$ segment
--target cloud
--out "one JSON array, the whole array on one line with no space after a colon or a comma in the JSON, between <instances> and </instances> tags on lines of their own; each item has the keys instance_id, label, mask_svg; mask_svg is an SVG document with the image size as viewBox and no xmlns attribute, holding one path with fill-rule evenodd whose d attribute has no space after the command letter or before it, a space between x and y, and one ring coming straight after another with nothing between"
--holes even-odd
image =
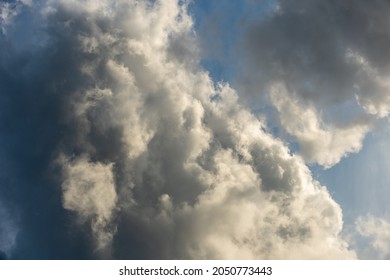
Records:
<instances>
[{"instance_id":1,"label":"cloud","mask_svg":"<svg viewBox=\"0 0 390 280\"><path fill-rule=\"evenodd\" d=\"M370 214L364 216L360 216L357 218L353 227L349 227L346 232L347 237L350 241L349 242L354 245L357 251L358 255L360 259L390 259L390 224L388 219L374 216Z\"/></svg>"},{"instance_id":2,"label":"cloud","mask_svg":"<svg viewBox=\"0 0 390 280\"><path fill-rule=\"evenodd\" d=\"M361 79L361 84L355 84L354 87L359 91L366 91L366 94L357 94L356 98L360 105L369 113L377 116L382 118L388 116L390 112L390 103L388 91L389 91L389 82L388 73L382 73L375 68L363 57L357 53L349 50L347 52L347 60L359 67L359 79Z\"/></svg>"},{"instance_id":3,"label":"cloud","mask_svg":"<svg viewBox=\"0 0 390 280\"><path fill-rule=\"evenodd\" d=\"M15 37L7 36L1 41L0 87L3 93L1 105L1 133L5 135L5 153L10 160L9 173L17 178L13 195L2 191L21 214L21 233L16 242L10 258L96 258L203 259L270 258L279 259L356 258L355 254L341 237L342 215L340 207L330 196L326 188L313 179L301 156L292 154L283 142L266 132L266 125L241 104L236 91L227 84L215 84L199 65L191 16L187 13L186 4L176 1L67 1L50 1L30 6L25 12L37 15L30 27L46 40L38 44L29 37L24 39L24 48L13 48ZM23 25L9 25L7 34L17 32ZM34 245L42 248L33 255Z\"/></svg>"},{"instance_id":4,"label":"cloud","mask_svg":"<svg viewBox=\"0 0 390 280\"><path fill-rule=\"evenodd\" d=\"M4 34L5 30L5 26L7 26L9 24L13 17L17 15L18 11L17 6L15 6L13 7L11 3L5 2L1 2L0 5L0 22L2 25L2 31Z\"/></svg>"},{"instance_id":5,"label":"cloud","mask_svg":"<svg viewBox=\"0 0 390 280\"><path fill-rule=\"evenodd\" d=\"M306 106L299 102L299 100L287 92L284 86L280 85L276 85L271 89L270 98L270 102L277 110L281 125L288 133L296 138L300 146L300 152L306 161L310 163L318 163L325 167L330 167L339 162L341 158L352 152L357 152L361 149L363 140L370 127L369 120L365 119L359 120L355 124L344 127L337 127L325 124L320 115L314 107Z\"/></svg>"},{"instance_id":6,"label":"cloud","mask_svg":"<svg viewBox=\"0 0 390 280\"><path fill-rule=\"evenodd\" d=\"M351 152L358 152L362 138L376 125L376 120L388 117L390 104L388 79L390 72L388 48L390 41L388 14L390 7L388 1L375 1L369 4L365 1L355 1L352 6L348 1L299 1L293 4L289 1L280 0L274 2L271 9L255 18L249 13L243 13L240 22L240 32L233 33L237 43L231 47L235 54L224 67L234 64L239 69L236 82L242 96L248 99L255 110L267 104L275 107L280 112L274 98L269 99L274 87L280 86L284 87L287 95L298 102L303 111L312 111L313 116L327 127L326 139L336 139L351 132L353 136L344 138L341 149L340 144L326 144L327 152L332 159L324 159L324 150L318 152L314 149L310 152L309 161L329 167ZM296 137L302 154L307 154L307 141L292 132L293 120L284 118L284 122L272 124ZM314 146L323 145L317 134L303 124L302 133L311 138ZM266 2L257 2L258 9L266 9ZM339 112L348 107L348 114ZM362 118L366 120L366 124L362 125Z\"/></svg>"},{"instance_id":7,"label":"cloud","mask_svg":"<svg viewBox=\"0 0 390 280\"><path fill-rule=\"evenodd\" d=\"M97 249L108 247L114 233L116 229L110 229L109 225L114 211L117 199L115 189L112 171L112 164L104 165L100 163L91 163L85 158L80 157L75 161L69 161L69 159L62 159L60 163L63 169L64 179L62 184L63 192L63 207L68 210L77 212L80 223L89 223L96 238Z\"/></svg>"},{"instance_id":8,"label":"cloud","mask_svg":"<svg viewBox=\"0 0 390 280\"><path fill-rule=\"evenodd\" d=\"M388 76L389 66L389 61L386 57L387 45L390 41L390 35L388 31L387 13L390 7L386 1L379 1L369 4L364 1L358 1L352 5L345 1L300 1L294 6L288 1L280 0L276 10L258 23L249 26L248 41L249 55L253 60L256 74L260 77L263 86L279 80L284 82L288 88L303 98L324 104L331 104L335 102L343 102L356 96L370 100L378 94L378 90L375 86L377 76ZM389 105L386 96L382 96L380 103Z\"/></svg>"}]
</instances>

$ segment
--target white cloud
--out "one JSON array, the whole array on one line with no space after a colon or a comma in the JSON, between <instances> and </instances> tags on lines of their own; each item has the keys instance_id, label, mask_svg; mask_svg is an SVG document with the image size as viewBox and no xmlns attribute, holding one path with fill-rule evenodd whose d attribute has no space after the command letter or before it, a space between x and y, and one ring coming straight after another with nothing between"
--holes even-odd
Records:
<instances>
[{"instance_id":1,"label":"white cloud","mask_svg":"<svg viewBox=\"0 0 390 280\"><path fill-rule=\"evenodd\" d=\"M370 124L366 121L361 121L346 127L336 127L331 124L325 124L316 109L312 106L301 104L297 98L294 98L294 93L289 93L282 84L277 84L272 87L270 97L270 101L277 110L280 119L281 127L288 133L296 138L299 144L300 152L307 162L320 164L326 167L330 167L337 163L349 153L358 152L361 148L364 137L370 128Z\"/></svg>"},{"instance_id":2,"label":"white cloud","mask_svg":"<svg viewBox=\"0 0 390 280\"><path fill-rule=\"evenodd\" d=\"M390 259L390 224L389 219L377 217L369 214L367 215L358 217L355 222L354 227L350 227L347 231L348 238L351 245L355 246L359 259Z\"/></svg>"},{"instance_id":3,"label":"white cloud","mask_svg":"<svg viewBox=\"0 0 390 280\"><path fill-rule=\"evenodd\" d=\"M354 85L357 92L356 97L360 105L369 113L375 115L379 118L383 118L388 116L390 112L390 79L389 74L381 73L376 69L360 54L349 49L346 56L348 62L358 66L359 82Z\"/></svg>"},{"instance_id":4,"label":"white cloud","mask_svg":"<svg viewBox=\"0 0 390 280\"><path fill-rule=\"evenodd\" d=\"M344 157L360 150L363 138L379 123L389 116L390 96L389 91L390 63L388 51L390 43L388 14L390 10L390 4L385 1L377 1L373 4L369 4L365 1L355 1L353 5L344 0L333 2L315 1L301 1L295 4L285 0L276 0L271 4L260 1L245 5L242 14L220 5L211 6L209 14L202 17L201 34L206 53L212 53L211 61L215 62L223 76L232 76L241 96L247 100L252 109L271 117L267 120L279 131L287 131L289 135L293 135L300 144L300 153L310 163L314 162L330 168ZM207 28L211 23L218 28L219 38L230 38L224 41L225 46L213 51L216 41L213 28ZM275 84L283 84L283 97L275 96ZM276 117L269 111L269 105L277 107L278 111ZM228 24L230 17L237 17L239 24ZM281 134L287 142L291 137ZM273 97L269 101L270 90ZM279 117L280 122L273 121Z\"/></svg>"}]
</instances>

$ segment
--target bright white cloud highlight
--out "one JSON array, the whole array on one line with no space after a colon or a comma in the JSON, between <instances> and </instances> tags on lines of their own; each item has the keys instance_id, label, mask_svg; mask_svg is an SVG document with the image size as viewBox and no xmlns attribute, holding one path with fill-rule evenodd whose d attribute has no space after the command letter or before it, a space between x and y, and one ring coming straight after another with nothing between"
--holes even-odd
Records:
<instances>
[{"instance_id":1,"label":"bright white cloud highlight","mask_svg":"<svg viewBox=\"0 0 390 280\"><path fill-rule=\"evenodd\" d=\"M97 241L97 248L100 249L110 245L112 237L115 232L109 226L114 211L117 198L114 183L112 171L112 164L92 163L86 158L79 158L72 161L63 157L60 164L63 166L64 180L62 184L63 192L63 208L76 212L80 223L90 223L93 232Z\"/></svg>"}]
</instances>

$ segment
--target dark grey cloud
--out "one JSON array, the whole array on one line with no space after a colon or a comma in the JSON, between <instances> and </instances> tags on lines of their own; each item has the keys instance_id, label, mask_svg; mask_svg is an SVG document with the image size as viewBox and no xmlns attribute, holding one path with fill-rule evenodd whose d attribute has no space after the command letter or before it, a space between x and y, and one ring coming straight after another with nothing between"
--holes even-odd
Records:
<instances>
[{"instance_id":1,"label":"dark grey cloud","mask_svg":"<svg viewBox=\"0 0 390 280\"><path fill-rule=\"evenodd\" d=\"M84 84L76 66L77 54L72 52L71 41L65 42L61 33L53 33L49 30L45 31L51 40L42 46L29 36L23 41L13 35L26 28L33 30L39 35L41 28L51 29L40 20L34 25L34 10L28 12L27 10L19 15L27 14L25 18L15 18L15 24L1 40L1 103L1 125L2 151L4 155L1 160L2 172L1 196L11 210L9 215L14 216L18 230L15 245L9 257L18 259L43 258L48 259L87 258L91 256L86 249L89 247L84 228L73 226L71 216L63 209L61 201L61 192L58 168L53 168L52 163L56 156L59 148L69 135L74 135L72 127L63 120L68 104L66 94Z\"/></svg>"},{"instance_id":2,"label":"dark grey cloud","mask_svg":"<svg viewBox=\"0 0 390 280\"><path fill-rule=\"evenodd\" d=\"M201 258L354 258L355 254L340 236L342 225L342 210L331 198L327 190L314 180L301 157L291 153L284 143L265 131L265 125L240 103L237 93L228 84L215 84L199 65L192 21L186 10L186 6L175 1L100 1L90 0L85 2L45 1L21 7L3 31L0 44L0 95L1 172L0 193L10 220L16 229L14 245L6 253L9 258L82 258L154 259ZM22 38L12 36L26 27L35 35Z\"/></svg>"},{"instance_id":3,"label":"dark grey cloud","mask_svg":"<svg viewBox=\"0 0 390 280\"><path fill-rule=\"evenodd\" d=\"M277 2L277 7L273 13L264 18L260 22L249 27L247 40L248 54L257 77L261 78L259 85L265 86L270 83L281 81L285 83L288 89L305 99L315 102L330 104L344 102L352 98L354 94L367 98L374 97L378 94L378 88L370 84L370 80L374 78L365 73L361 65L348 59L349 53L356 53L381 76L386 77L389 73L390 63L388 53L390 39L388 13L390 9L390 3L386 1L307 1L298 1L294 3L282 0Z\"/></svg>"}]
</instances>

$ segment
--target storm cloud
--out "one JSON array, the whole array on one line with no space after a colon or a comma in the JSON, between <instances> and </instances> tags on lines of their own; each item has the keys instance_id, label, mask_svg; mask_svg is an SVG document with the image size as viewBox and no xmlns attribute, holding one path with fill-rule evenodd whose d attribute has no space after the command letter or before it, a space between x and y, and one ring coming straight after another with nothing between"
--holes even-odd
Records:
<instances>
[{"instance_id":1,"label":"storm cloud","mask_svg":"<svg viewBox=\"0 0 390 280\"><path fill-rule=\"evenodd\" d=\"M1 200L7 201L7 220L12 221L14 243L12 248L0 248L8 258L201 259L235 259L270 258L274 259L355 258L356 254L340 236L343 224L341 208L330 196L326 188L313 178L302 157L291 152L284 142L267 132L266 124L241 103L237 92L227 84L214 82L200 66L192 19L188 13L186 4L175 0L161 1L88 1L39 1L27 5L17 1L17 11L2 10L3 27L0 44L0 70ZM362 101L363 95L360 104L373 104L372 114L387 115L387 107L378 107L375 100ZM363 125L357 132L359 142L366 129ZM0 229L7 227L2 218ZM358 50L352 50L360 55L368 55Z\"/></svg>"}]
</instances>

